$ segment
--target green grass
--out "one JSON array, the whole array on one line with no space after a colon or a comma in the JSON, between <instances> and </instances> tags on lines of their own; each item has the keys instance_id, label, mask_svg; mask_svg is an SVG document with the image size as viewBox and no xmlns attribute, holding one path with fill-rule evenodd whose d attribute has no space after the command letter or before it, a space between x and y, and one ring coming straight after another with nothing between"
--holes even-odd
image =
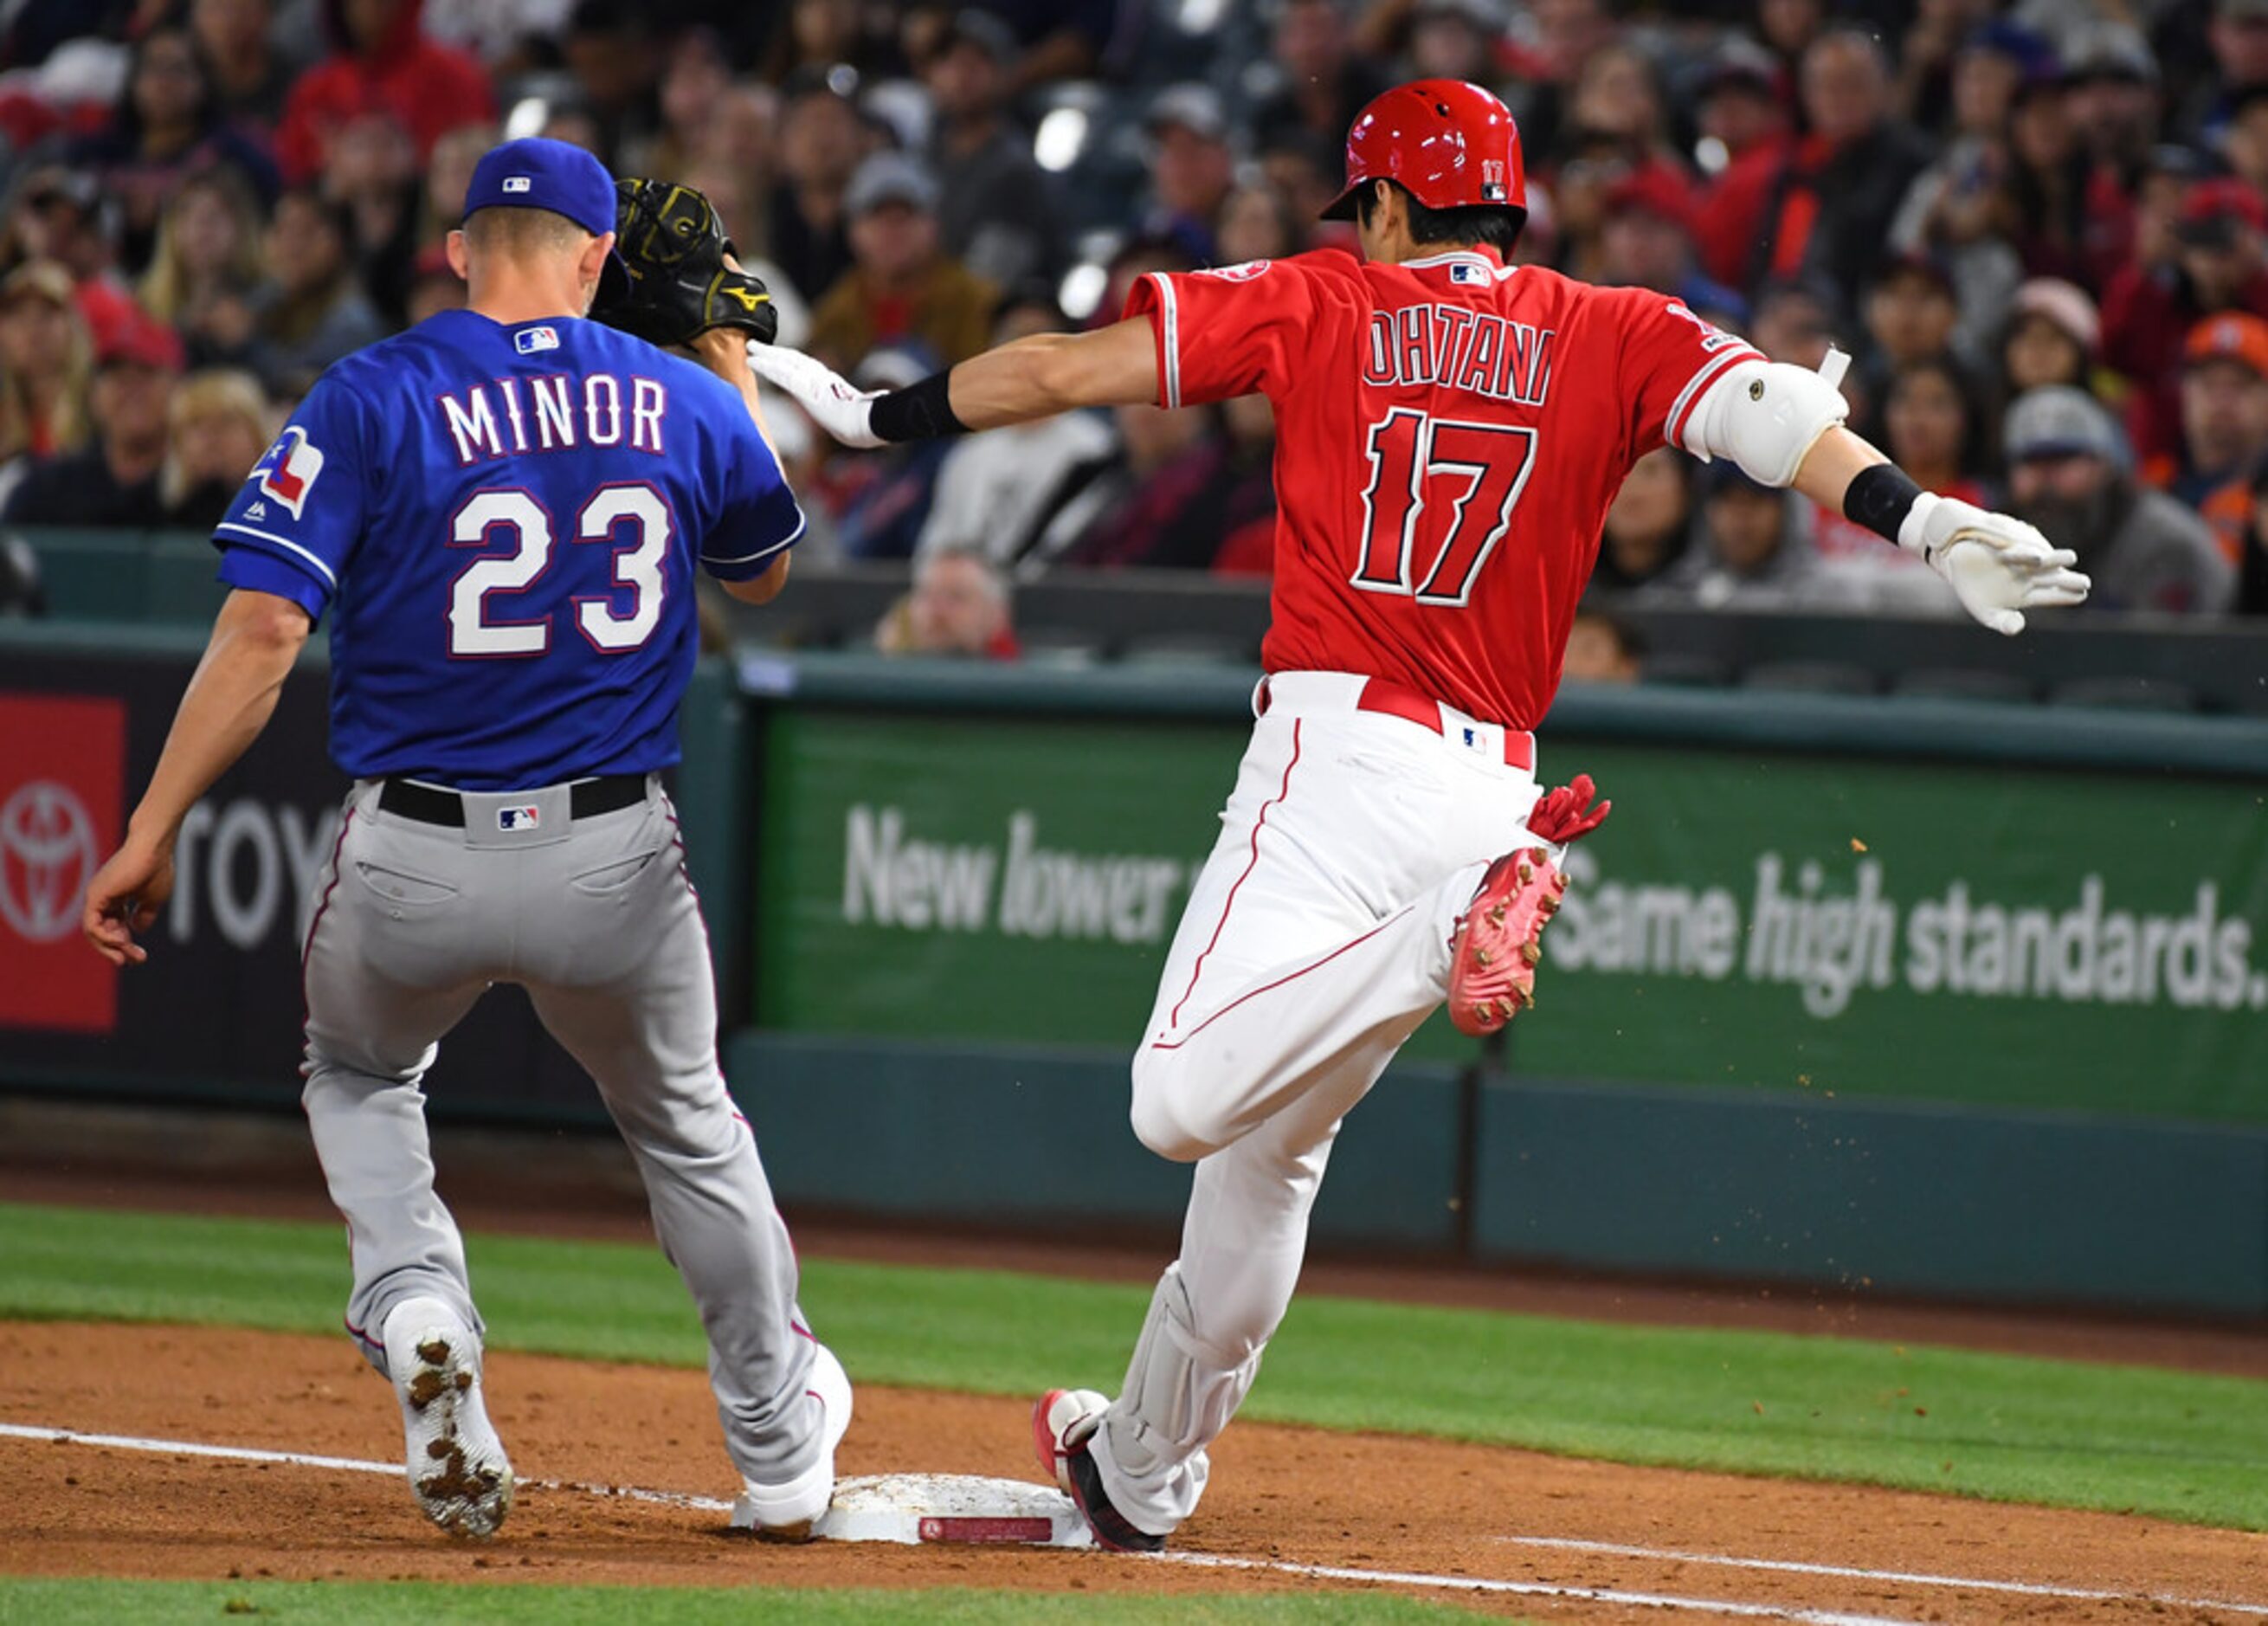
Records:
<instances>
[{"instance_id":1,"label":"green grass","mask_svg":"<svg viewBox=\"0 0 2268 1626\"><path fill-rule=\"evenodd\" d=\"M757 1621L851 1626L883 1620L934 1626L995 1622L1094 1622L1108 1626L1168 1621L1198 1626L1442 1626L1469 1616L1466 1610L1375 1593L1307 1593L1295 1596L1067 1594L949 1589L924 1591L568 1587L529 1585L463 1587L426 1583L145 1582L0 1579L0 1626L137 1626L141 1622L254 1622L257 1626L617 1626L627 1621L679 1626L747 1626Z\"/></svg>"},{"instance_id":2,"label":"green grass","mask_svg":"<svg viewBox=\"0 0 2268 1626\"><path fill-rule=\"evenodd\" d=\"M1637 1327L1313 1297L1295 1302L1246 1415L1329 1427L1429 1434L1630 1462L1854 1481L2268 1529L2268 1382L1777 1334ZM0 1205L0 1315L194 1321L302 1331L335 1331L347 1280L342 1238L336 1227ZM803 1306L861 1380L1019 1395L1064 1382L1115 1389L1149 1290L1019 1275L811 1260L805 1263ZM496 1347L698 1366L704 1353L688 1300L652 1248L478 1235L468 1244L475 1281Z\"/></svg>"}]
</instances>

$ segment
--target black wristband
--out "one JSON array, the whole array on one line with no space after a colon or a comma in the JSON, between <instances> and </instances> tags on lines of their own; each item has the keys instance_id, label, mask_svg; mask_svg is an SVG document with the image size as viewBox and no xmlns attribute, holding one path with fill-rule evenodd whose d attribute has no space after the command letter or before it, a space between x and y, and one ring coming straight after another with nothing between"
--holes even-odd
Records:
<instances>
[{"instance_id":1,"label":"black wristband","mask_svg":"<svg viewBox=\"0 0 2268 1626\"><path fill-rule=\"evenodd\" d=\"M1916 482L1896 465L1887 462L1867 466L1850 481L1843 504L1845 516L1896 543L1899 541L1901 527L1922 491Z\"/></svg>"},{"instance_id":2,"label":"black wristband","mask_svg":"<svg viewBox=\"0 0 2268 1626\"><path fill-rule=\"evenodd\" d=\"M884 442L899 442L939 438L966 432L967 427L955 415L949 402L949 369L935 373L909 388L883 394L873 401L869 424L872 432Z\"/></svg>"}]
</instances>

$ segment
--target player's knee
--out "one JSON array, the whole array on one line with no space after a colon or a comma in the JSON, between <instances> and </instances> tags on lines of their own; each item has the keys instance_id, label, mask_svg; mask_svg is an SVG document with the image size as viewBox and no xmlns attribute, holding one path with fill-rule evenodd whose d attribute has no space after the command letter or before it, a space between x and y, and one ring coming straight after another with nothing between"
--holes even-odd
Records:
<instances>
[{"instance_id":1,"label":"player's knee","mask_svg":"<svg viewBox=\"0 0 2268 1626\"><path fill-rule=\"evenodd\" d=\"M1194 1162L1218 1148L1208 1135L1209 1126L1193 1120L1193 1115L1184 1112L1170 1083L1171 1069L1148 1065L1138 1056L1132 1073L1134 1084L1130 1118L1135 1135L1145 1147L1158 1156L1176 1162Z\"/></svg>"}]
</instances>

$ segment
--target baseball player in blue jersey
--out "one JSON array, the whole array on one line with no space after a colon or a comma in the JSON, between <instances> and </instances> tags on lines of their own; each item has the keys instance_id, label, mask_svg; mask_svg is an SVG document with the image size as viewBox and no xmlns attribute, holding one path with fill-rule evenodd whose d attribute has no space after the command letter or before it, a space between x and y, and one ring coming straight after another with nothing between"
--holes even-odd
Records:
<instances>
[{"instance_id":1,"label":"baseball player in blue jersey","mask_svg":"<svg viewBox=\"0 0 2268 1626\"><path fill-rule=\"evenodd\" d=\"M615 278L616 188L595 159L563 143L530 139L500 145L480 162L448 254L469 283L469 304L345 358L321 377L217 528L229 595L124 844L89 885L85 933L115 963L146 957L136 942L171 890L173 839L189 808L257 736L313 624L332 612L332 754L356 782L306 937L305 1105L332 1197L349 1222L353 1275L347 1330L399 1393L411 1489L428 1517L455 1534L492 1534L509 1509L513 1475L483 1405L481 1331L459 1231L434 1192L420 1083L442 1039L495 981L522 985L548 1029L593 1076L641 1170L661 1244L698 1303L727 1450L743 1481L733 1526L799 1539L832 1498L835 1452L852 1409L847 1377L797 1309L798 1268L752 1137L720 1075L708 941L659 771L677 760L676 715L696 657L695 565L754 602L779 591L804 521L757 418L744 322L693 336L700 366L585 317L602 281ZM755 312L762 286L741 277L735 299Z\"/></svg>"}]
</instances>

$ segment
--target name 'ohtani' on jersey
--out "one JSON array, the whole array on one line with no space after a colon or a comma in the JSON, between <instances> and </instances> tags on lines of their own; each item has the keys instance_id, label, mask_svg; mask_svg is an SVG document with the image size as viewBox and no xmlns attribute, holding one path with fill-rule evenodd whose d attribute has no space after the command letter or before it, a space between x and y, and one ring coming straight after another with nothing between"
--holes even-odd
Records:
<instances>
[{"instance_id":1,"label":"name 'ohtani' on jersey","mask_svg":"<svg viewBox=\"0 0 2268 1626\"><path fill-rule=\"evenodd\" d=\"M516 454L629 446L631 449L662 455L667 393L660 381L635 375L624 381L613 373L594 372L578 378L563 373L527 379L499 378L436 397L460 467Z\"/></svg>"},{"instance_id":2,"label":"name 'ohtani' on jersey","mask_svg":"<svg viewBox=\"0 0 2268 1626\"><path fill-rule=\"evenodd\" d=\"M1432 386L1458 389L1498 400L1531 406L1543 405L1550 383L1554 331L1513 322L1501 315L1440 301L1372 313L1362 381L1373 386Z\"/></svg>"}]
</instances>

